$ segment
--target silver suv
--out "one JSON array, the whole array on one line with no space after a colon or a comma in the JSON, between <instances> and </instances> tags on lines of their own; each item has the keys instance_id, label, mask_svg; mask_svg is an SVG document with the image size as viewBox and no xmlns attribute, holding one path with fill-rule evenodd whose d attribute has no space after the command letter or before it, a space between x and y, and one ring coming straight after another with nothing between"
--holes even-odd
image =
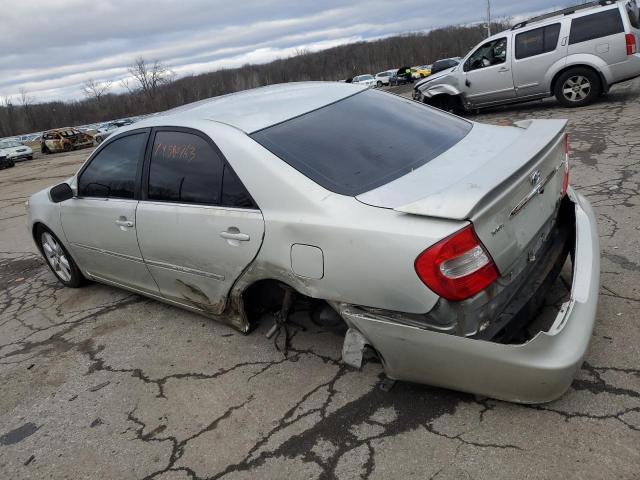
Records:
<instances>
[{"instance_id":1,"label":"silver suv","mask_svg":"<svg viewBox=\"0 0 640 480\"><path fill-rule=\"evenodd\" d=\"M527 101L554 95L562 105L569 107L583 106L591 102L599 95L608 91L611 85L640 76L640 55L637 50L640 39L640 21L636 0L613 1L607 0L569 8L544 15L516 24L512 29L492 36L471 50L458 65L422 80L414 88L413 98L446 110L470 110L496 105Z\"/></svg>"}]
</instances>

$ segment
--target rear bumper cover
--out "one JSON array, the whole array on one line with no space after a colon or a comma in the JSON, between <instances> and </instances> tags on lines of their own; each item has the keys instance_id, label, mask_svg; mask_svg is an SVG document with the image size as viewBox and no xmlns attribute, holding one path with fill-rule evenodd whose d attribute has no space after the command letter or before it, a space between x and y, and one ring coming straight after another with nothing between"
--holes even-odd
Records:
<instances>
[{"instance_id":1,"label":"rear bumper cover","mask_svg":"<svg viewBox=\"0 0 640 480\"><path fill-rule=\"evenodd\" d=\"M598 298L600 262L599 240L594 212L585 198L569 189L569 195L575 206L576 230L575 261L570 300L563 304L551 328L523 344L507 345L426 330L385 320L363 311L345 305L339 311L352 330L360 333L379 353L389 378L439 386L521 403L541 403L555 400L567 390L586 353L594 325Z\"/></svg>"}]
</instances>

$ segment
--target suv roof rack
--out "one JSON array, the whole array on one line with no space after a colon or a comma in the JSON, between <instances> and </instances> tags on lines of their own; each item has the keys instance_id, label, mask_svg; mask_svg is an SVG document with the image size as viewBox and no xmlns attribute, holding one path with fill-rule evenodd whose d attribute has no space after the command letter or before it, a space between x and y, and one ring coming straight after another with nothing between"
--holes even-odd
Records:
<instances>
[{"instance_id":1,"label":"suv roof rack","mask_svg":"<svg viewBox=\"0 0 640 480\"><path fill-rule=\"evenodd\" d=\"M618 0L596 0L598 1L593 1L583 4L576 5L552 12L540 15L518 23L513 26L511 30L522 28L528 24L538 22L550 18L564 15L564 16L572 14L579 10L601 6L613 5Z\"/></svg>"}]
</instances>

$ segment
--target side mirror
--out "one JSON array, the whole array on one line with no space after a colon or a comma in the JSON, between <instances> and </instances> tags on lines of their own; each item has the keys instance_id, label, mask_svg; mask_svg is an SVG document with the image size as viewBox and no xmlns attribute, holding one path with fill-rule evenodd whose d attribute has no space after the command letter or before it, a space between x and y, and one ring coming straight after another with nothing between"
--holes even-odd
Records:
<instances>
[{"instance_id":1,"label":"side mirror","mask_svg":"<svg viewBox=\"0 0 640 480\"><path fill-rule=\"evenodd\" d=\"M62 183L51 188L50 193L49 191L51 200L55 203L59 203L69 199L73 198L74 194L70 186L66 183Z\"/></svg>"}]
</instances>

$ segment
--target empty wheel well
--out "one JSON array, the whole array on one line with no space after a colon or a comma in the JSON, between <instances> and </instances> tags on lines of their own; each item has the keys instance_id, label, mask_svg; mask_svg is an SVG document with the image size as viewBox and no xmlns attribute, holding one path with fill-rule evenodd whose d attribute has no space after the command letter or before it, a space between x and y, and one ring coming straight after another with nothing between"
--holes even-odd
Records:
<instances>
[{"instance_id":1,"label":"empty wheel well","mask_svg":"<svg viewBox=\"0 0 640 480\"><path fill-rule=\"evenodd\" d=\"M295 300L292 311L308 311L310 317L313 322L325 326L333 327L344 322L337 312L324 300L310 297L301 293L292 287L280 281L271 279L264 279L256 281L245 289L242 294L242 307L252 331L265 314L278 312L282 307L285 294L285 289L290 288L296 291Z\"/></svg>"},{"instance_id":2,"label":"empty wheel well","mask_svg":"<svg viewBox=\"0 0 640 480\"><path fill-rule=\"evenodd\" d=\"M607 83L604 77L600 71L588 65L576 64L564 68L555 74L551 82L550 89L550 94L554 96L555 88L556 84L559 77L564 73L572 69L580 68L587 69L591 71L596 74L600 81L600 86L603 90L607 89Z\"/></svg>"}]
</instances>

